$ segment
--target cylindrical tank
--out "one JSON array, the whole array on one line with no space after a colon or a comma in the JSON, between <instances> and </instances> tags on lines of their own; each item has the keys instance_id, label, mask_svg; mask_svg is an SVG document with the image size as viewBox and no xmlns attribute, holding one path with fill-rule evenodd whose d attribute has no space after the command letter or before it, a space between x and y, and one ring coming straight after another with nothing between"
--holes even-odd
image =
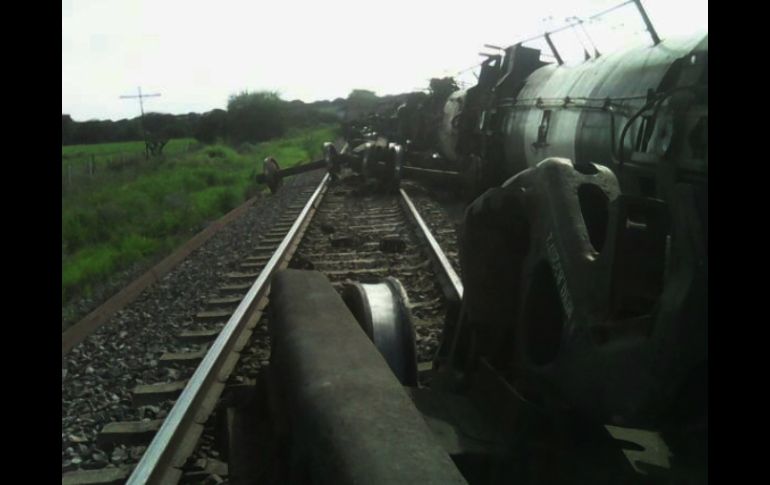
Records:
<instances>
[{"instance_id":1,"label":"cylindrical tank","mask_svg":"<svg viewBox=\"0 0 770 485\"><path fill-rule=\"evenodd\" d=\"M438 141L440 154L447 160L451 162L457 162L458 158L459 123L461 114L465 103L467 90L458 90L451 94L444 105L444 110L440 125L438 128Z\"/></svg>"},{"instance_id":2,"label":"cylindrical tank","mask_svg":"<svg viewBox=\"0 0 770 485\"><path fill-rule=\"evenodd\" d=\"M655 46L638 46L588 60L576 66L551 64L536 70L528 76L516 96L498 100L496 108L502 134L505 172L509 177L550 157L565 157L576 163L592 162L612 167L617 158L621 134L627 121L649 102L652 96L688 85L707 85L708 34L701 34L683 39L666 40ZM640 116L630 126L624 138L624 153L629 154L640 149L652 158L665 156L671 145L673 116L667 106L671 99L661 102L660 116L653 120ZM707 169L696 161L693 169L702 171ZM690 130L693 123L686 123Z\"/></svg>"}]
</instances>

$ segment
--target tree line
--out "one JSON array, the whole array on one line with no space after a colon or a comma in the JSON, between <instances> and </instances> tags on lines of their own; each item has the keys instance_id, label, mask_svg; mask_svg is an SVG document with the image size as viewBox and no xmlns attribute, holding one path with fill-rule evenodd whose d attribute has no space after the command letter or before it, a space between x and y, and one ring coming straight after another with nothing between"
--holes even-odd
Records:
<instances>
[{"instance_id":1,"label":"tree line","mask_svg":"<svg viewBox=\"0 0 770 485\"><path fill-rule=\"evenodd\" d=\"M406 99L407 94L380 97L368 90L353 90L347 98L307 103L298 100L284 101L276 92L264 91L252 92L246 91L233 95L229 98L226 110L216 109L201 114L195 113L176 115L155 112L145 114L143 126L140 117L116 121L104 120L75 121L68 114L62 114L62 145L86 144L143 140L145 131L149 140L162 140L191 137L202 143L226 142L235 145L246 142L255 143L284 135L288 129L312 126L324 123L345 122L375 112L394 113L397 106Z\"/></svg>"}]
</instances>

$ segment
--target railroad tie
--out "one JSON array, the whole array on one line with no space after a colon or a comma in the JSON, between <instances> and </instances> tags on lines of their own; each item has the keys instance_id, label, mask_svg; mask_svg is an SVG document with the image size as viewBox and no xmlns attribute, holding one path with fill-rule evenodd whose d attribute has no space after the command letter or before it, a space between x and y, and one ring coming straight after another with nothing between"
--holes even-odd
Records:
<instances>
[{"instance_id":1,"label":"railroad tie","mask_svg":"<svg viewBox=\"0 0 770 485\"><path fill-rule=\"evenodd\" d=\"M97 444L100 448L106 445L119 445L121 444L129 446L145 445L151 441L157 431L163 423L164 419L157 419L148 421L134 421L114 422L106 424L102 429L97 438Z\"/></svg>"},{"instance_id":2,"label":"railroad tie","mask_svg":"<svg viewBox=\"0 0 770 485\"><path fill-rule=\"evenodd\" d=\"M268 254L258 254L246 257L243 261L246 262L253 262L266 263L271 258L272 254L272 253Z\"/></svg>"},{"instance_id":3,"label":"railroad tie","mask_svg":"<svg viewBox=\"0 0 770 485\"><path fill-rule=\"evenodd\" d=\"M240 263L240 267L245 270L252 269L256 269L260 270L265 267L265 262L260 261L258 262L246 262Z\"/></svg>"},{"instance_id":4,"label":"railroad tie","mask_svg":"<svg viewBox=\"0 0 770 485\"><path fill-rule=\"evenodd\" d=\"M206 347L200 350L191 352L167 352L162 355L159 360L159 365L163 366L180 365L196 366L201 362L207 351Z\"/></svg>"},{"instance_id":5,"label":"railroad tie","mask_svg":"<svg viewBox=\"0 0 770 485\"><path fill-rule=\"evenodd\" d=\"M235 308L240 302L242 298L236 297L220 297L207 300L205 304L208 307L222 307Z\"/></svg>"},{"instance_id":6,"label":"railroad tie","mask_svg":"<svg viewBox=\"0 0 770 485\"><path fill-rule=\"evenodd\" d=\"M90 470L85 469L64 473L62 476L62 485L121 485L125 483L131 472L134 466L120 466L120 467L96 469Z\"/></svg>"},{"instance_id":7,"label":"railroad tie","mask_svg":"<svg viewBox=\"0 0 770 485\"><path fill-rule=\"evenodd\" d=\"M201 322L215 322L229 319L232 312L228 310L218 309L216 310L212 310L204 311L200 312L195 315L195 320Z\"/></svg>"},{"instance_id":8,"label":"railroad tie","mask_svg":"<svg viewBox=\"0 0 770 485\"><path fill-rule=\"evenodd\" d=\"M179 333L176 338L182 343L195 344L207 343L215 340L221 331L221 327L212 328L199 330L189 330ZM228 313L228 319L231 314L232 313Z\"/></svg>"},{"instance_id":9,"label":"railroad tie","mask_svg":"<svg viewBox=\"0 0 770 485\"><path fill-rule=\"evenodd\" d=\"M285 237L287 233L287 231L270 231L266 233L265 232L264 237L268 239L279 239L282 241Z\"/></svg>"},{"instance_id":10,"label":"railroad tie","mask_svg":"<svg viewBox=\"0 0 770 485\"><path fill-rule=\"evenodd\" d=\"M265 246L274 246L273 250L283 241L284 237L262 237L264 238L260 238L260 240L259 245L264 247Z\"/></svg>"},{"instance_id":11,"label":"railroad tie","mask_svg":"<svg viewBox=\"0 0 770 485\"><path fill-rule=\"evenodd\" d=\"M181 393L187 383L187 380L173 382L138 385L132 391L132 402L135 407L157 404L170 399L175 400Z\"/></svg>"},{"instance_id":12,"label":"railroad tie","mask_svg":"<svg viewBox=\"0 0 770 485\"><path fill-rule=\"evenodd\" d=\"M259 276L260 272L250 272L246 273L242 272L232 272L227 274L223 276L228 280L233 281L253 281Z\"/></svg>"},{"instance_id":13,"label":"railroad tie","mask_svg":"<svg viewBox=\"0 0 770 485\"><path fill-rule=\"evenodd\" d=\"M230 295L234 294L238 294L242 297L252 286L253 282L247 282L243 283L237 283L220 286L218 290L221 293Z\"/></svg>"}]
</instances>

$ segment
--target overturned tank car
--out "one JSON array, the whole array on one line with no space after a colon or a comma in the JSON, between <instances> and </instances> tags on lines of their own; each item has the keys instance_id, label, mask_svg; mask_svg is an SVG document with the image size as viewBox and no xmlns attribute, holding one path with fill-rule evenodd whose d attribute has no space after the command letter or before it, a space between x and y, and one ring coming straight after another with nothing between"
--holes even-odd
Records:
<instances>
[{"instance_id":1,"label":"overturned tank car","mask_svg":"<svg viewBox=\"0 0 770 485\"><path fill-rule=\"evenodd\" d=\"M638 0L634 0L652 34L650 43L566 65L546 33L555 63L543 61L540 50L516 44L484 60L477 85L448 95L432 126L415 126L413 107L404 108L394 133L365 140L341 154L327 145L325 162L332 172L346 165L397 188L400 178L416 176L462 185L471 201L465 213L460 249L464 291L457 311L449 313L428 385L395 380L385 376L387 365L369 358L359 328L338 328L329 335L299 330L301 318L310 319L319 311L307 294L324 295L334 319L345 325L364 314L348 310L325 279L316 273L288 271L275 279L274 320L289 327L274 334L275 369L290 379L271 378L267 387L280 404L272 408L287 426L277 433L291 448L282 455L287 466L300 466L302 473L277 476L323 483L393 483L387 477L431 483L706 483L708 327L708 35L661 41ZM335 395L322 391L342 373L349 377ZM393 438L392 427L401 427L402 443L379 443ZM435 133L415 143L409 137L428 128ZM345 346L345 352L322 353L312 349ZM352 439L358 431L372 434Z\"/></svg>"}]
</instances>

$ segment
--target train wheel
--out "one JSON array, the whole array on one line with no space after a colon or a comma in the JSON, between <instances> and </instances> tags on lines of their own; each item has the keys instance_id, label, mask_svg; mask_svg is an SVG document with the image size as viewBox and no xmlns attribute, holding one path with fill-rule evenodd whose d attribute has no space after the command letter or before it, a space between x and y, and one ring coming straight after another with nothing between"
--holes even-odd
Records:
<instances>
[{"instance_id":1,"label":"train wheel","mask_svg":"<svg viewBox=\"0 0 770 485\"><path fill-rule=\"evenodd\" d=\"M282 177L280 173L280 168L277 161L271 157L267 157L263 163L263 172L266 183L272 193L276 193L282 185Z\"/></svg>"},{"instance_id":2,"label":"train wheel","mask_svg":"<svg viewBox=\"0 0 770 485\"><path fill-rule=\"evenodd\" d=\"M408 308L408 298L402 284L396 279L390 277L376 283L347 283L343 290L343 299L362 328L384 358L403 386L417 386L417 369L415 335L411 314Z\"/></svg>"}]
</instances>

